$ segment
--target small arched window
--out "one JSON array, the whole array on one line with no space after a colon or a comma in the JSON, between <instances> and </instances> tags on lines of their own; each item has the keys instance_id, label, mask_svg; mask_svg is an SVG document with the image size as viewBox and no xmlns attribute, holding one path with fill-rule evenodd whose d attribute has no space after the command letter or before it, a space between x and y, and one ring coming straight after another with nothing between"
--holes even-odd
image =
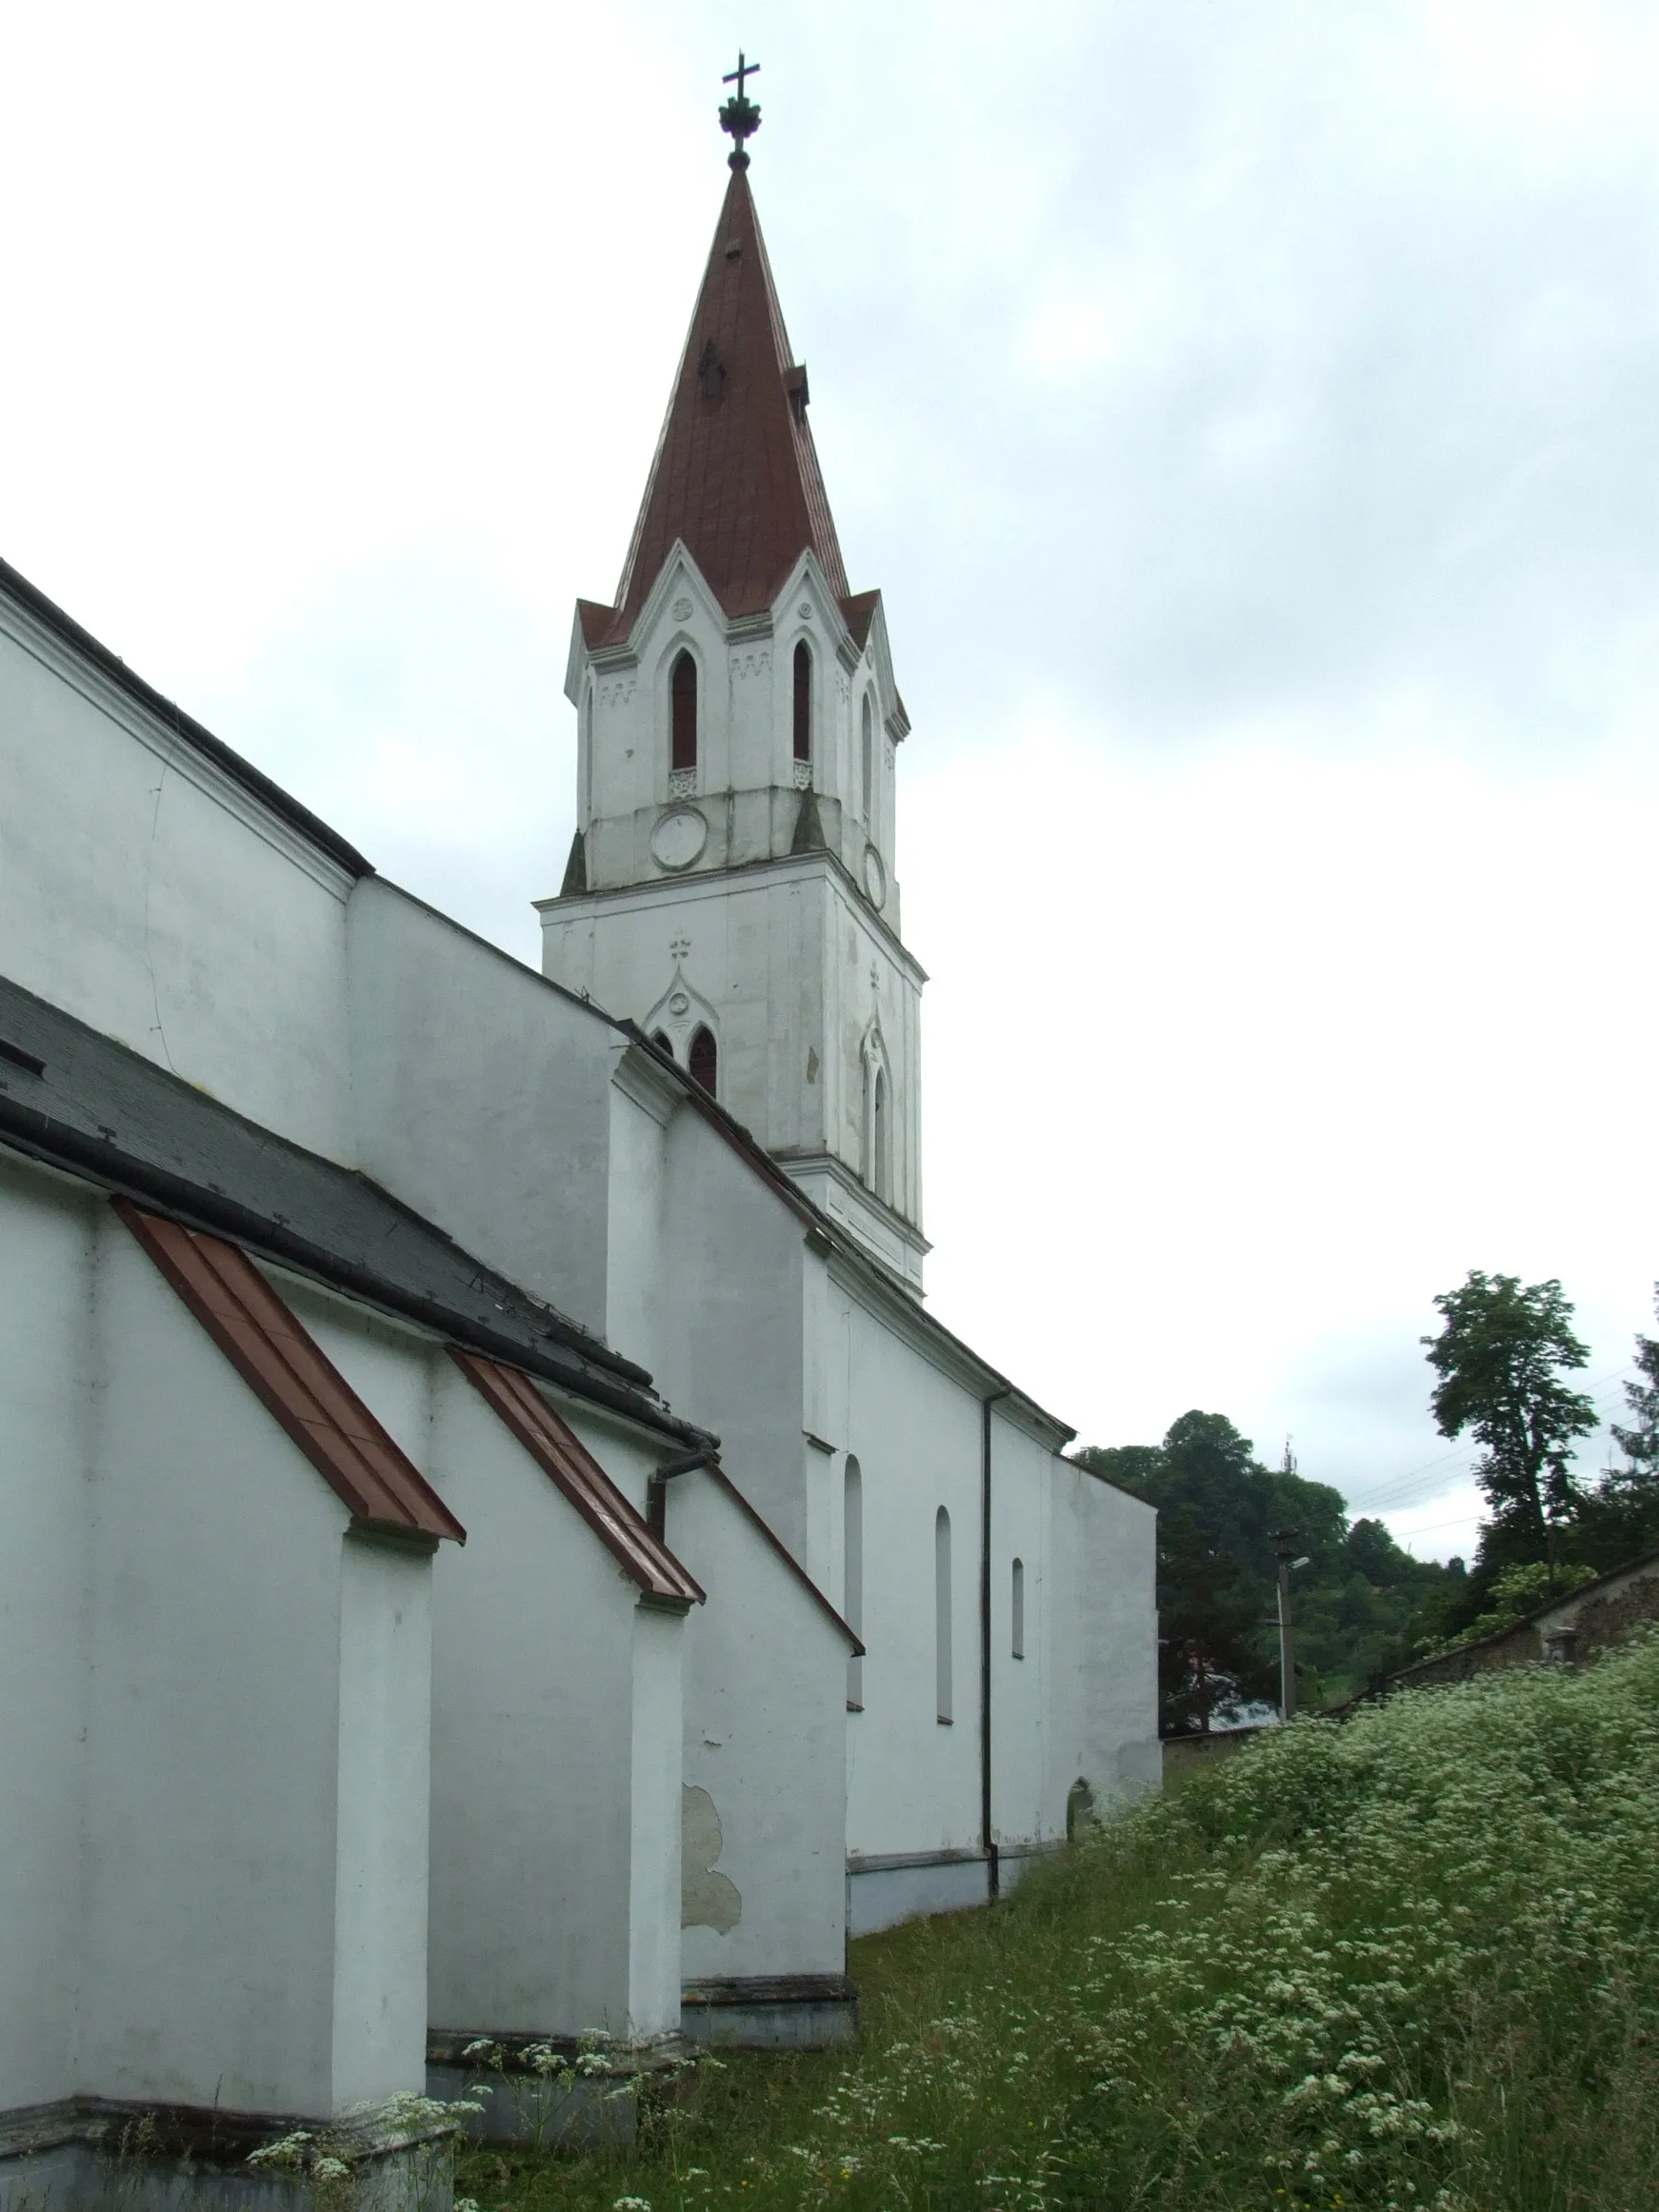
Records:
<instances>
[{"instance_id":1,"label":"small arched window","mask_svg":"<svg viewBox=\"0 0 1659 2212\"><path fill-rule=\"evenodd\" d=\"M844 1467L844 1550L843 1616L849 1627L863 1640L863 1537L861 1471L857 1459L849 1454ZM852 1655L848 1662L847 1701L849 1709L863 1710L862 1656Z\"/></svg>"},{"instance_id":2,"label":"small arched window","mask_svg":"<svg viewBox=\"0 0 1659 2212\"><path fill-rule=\"evenodd\" d=\"M935 1631L936 1652L936 1718L941 1724L952 1724L951 1533L949 1512L941 1505L935 1517Z\"/></svg>"},{"instance_id":3,"label":"small arched window","mask_svg":"<svg viewBox=\"0 0 1659 2212\"><path fill-rule=\"evenodd\" d=\"M793 657L793 760L810 764L811 757L812 661L810 649L806 641L797 642Z\"/></svg>"},{"instance_id":4,"label":"small arched window","mask_svg":"<svg viewBox=\"0 0 1659 2212\"><path fill-rule=\"evenodd\" d=\"M698 684L696 665L689 651L682 650L673 664L670 681L671 715L671 744L670 767L676 771L693 770L697 767L698 747Z\"/></svg>"},{"instance_id":5,"label":"small arched window","mask_svg":"<svg viewBox=\"0 0 1659 2212\"><path fill-rule=\"evenodd\" d=\"M671 1042L665 1031L658 1030L651 1036L651 1042L666 1055L670 1059L674 1057Z\"/></svg>"},{"instance_id":6,"label":"small arched window","mask_svg":"<svg viewBox=\"0 0 1659 2212\"><path fill-rule=\"evenodd\" d=\"M861 715L861 819L867 827L871 819L874 763L873 758L874 739L872 707L868 690L863 697Z\"/></svg>"},{"instance_id":7,"label":"small arched window","mask_svg":"<svg viewBox=\"0 0 1659 2212\"><path fill-rule=\"evenodd\" d=\"M1014 1558L1011 1568L1011 1658L1023 1661L1025 1655L1025 1571L1022 1560Z\"/></svg>"},{"instance_id":8,"label":"small arched window","mask_svg":"<svg viewBox=\"0 0 1659 2212\"><path fill-rule=\"evenodd\" d=\"M691 1078L712 1096L717 1092L717 1048L714 1037L706 1026L699 1026L691 1037L687 1063Z\"/></svg>"}]
</instances>

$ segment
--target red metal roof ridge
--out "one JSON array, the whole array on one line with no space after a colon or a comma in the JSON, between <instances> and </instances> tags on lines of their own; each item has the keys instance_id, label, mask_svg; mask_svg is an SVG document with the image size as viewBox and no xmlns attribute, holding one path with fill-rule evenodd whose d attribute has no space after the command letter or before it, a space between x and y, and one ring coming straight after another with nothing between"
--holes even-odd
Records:
<instances>
[{"instance_id":1,"label":"red metal roof ridge","mask_svg":"<svg viewBox=\"0 0 1659 2212\"><path fill-rule=\"evenodd\" d=\"M505 1363L450 1343L448 1354L512 1435L544 1470L632 1581L650 1596L687 1604L704 1602L706 1593L689 1571L664 1544L575 1433L545 1399L529 1375Z\"/></svg>"},{"instance_id":2,"label":"red metal roof ridge","mask_svg":"<svg viewBox=\"0 0 1659 2212\"><path fill-rule=\"evenodd\" d=\"M464 1542L465 1528L357 1394L273 1286L240 1247L116 1197L112 1208L210 1338L353 1515L367 1525Z\"/></svg>"}]
</instances>

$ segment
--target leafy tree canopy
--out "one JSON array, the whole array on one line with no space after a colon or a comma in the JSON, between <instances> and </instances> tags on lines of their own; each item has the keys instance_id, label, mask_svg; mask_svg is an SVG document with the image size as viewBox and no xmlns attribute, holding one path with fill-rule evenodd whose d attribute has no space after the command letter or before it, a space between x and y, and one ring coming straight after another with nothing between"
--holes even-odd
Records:
<instances>
[{"instance_id":1,"label":"leafy tree canopy","mask_svg":"<svg viewBox=\"0 0 1659 2212\"><path fill-rule=\"evenodd\" d=\"M1579 1496L1572 1466L1572 1446L1599 1425L1589 1394L1569 1388L1563 1376L1587 1365L1589 1349L1571 1330L1572 1308L1556 1279L1527 1286L1516 1277L1471 1270L1463 1285L1433 1301L1444 1321L1439 1335L1422 1339L1438 1379L1429 1401L1440 1433L1449 1439L1470 1432L1484 1448L1474 1471L1488 1501L1490 1520L1483 1552L1495 1564L1546 1560L1553 1557L1552 1530L1571 1516Z\"/></svg>"},{"instance_id":2,"label":"leafy tree canopy","mask_svg":"<svg viewBox=\"0 0 1659 2212\"><path fill-rule=\"evenodd\" d=\"M1081 1464L1159 1507L1160 1722L1167 1734L1226 1724L1255 1701L1277 1703L1275 1530L1290 1526L1309 1564L1295 1576L1299 1696L1305 1707L1361 1689L1410 1657L1425 1633L1438 1632L1440 1598L1456 1581L1445 1568L1412 1560L1375 1520L1349 1524L1339 1491L1299 1476L1290 1458L1274 1470L1258 1463L1251 1444L1225 1416L1194 1410L1174 1421L1161 1445L1083 1448L1074 1455Z\"/></svg>"}]
</instances>

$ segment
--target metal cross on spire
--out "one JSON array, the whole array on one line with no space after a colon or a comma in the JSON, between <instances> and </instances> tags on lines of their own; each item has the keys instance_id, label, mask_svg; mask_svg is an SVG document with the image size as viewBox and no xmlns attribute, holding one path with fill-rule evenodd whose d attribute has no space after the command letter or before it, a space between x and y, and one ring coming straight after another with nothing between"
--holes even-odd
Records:
<instances>
[{"instance_id":1,"label":"metal cross on spire","mask_svg":"<svg viewBox=\"0 0 1659 2212\"><path fill-rule=\"evenodd\" d=\"M732 137L734 144L728 162L734 170L747 169L749 161L744 143L761 126L760 107L746 95L746 80L749 75L758 73L760 65L748 63L744 52L740 50L737 69L722 77L725 85L736 85L737 90L719 110L721 128Z\"/></svg>"}]
</instances>

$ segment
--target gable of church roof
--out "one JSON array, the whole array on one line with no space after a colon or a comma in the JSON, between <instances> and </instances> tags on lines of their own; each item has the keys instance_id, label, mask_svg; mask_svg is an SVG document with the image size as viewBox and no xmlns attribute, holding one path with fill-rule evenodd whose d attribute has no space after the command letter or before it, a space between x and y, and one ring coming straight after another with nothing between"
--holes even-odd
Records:
<instances>
[{"instance_id":1,"label":"gable of church roof","mask_svg":"<svg viewBox=\"0 0 1659 2212\"><path fill-rule=\"evenodd\" d=\"M729 617L769 608L802 552L812 551L835 598L849 598L845 568L808 420L806 369L792 360L746 171L738 168L731 176L612 610L578 603L583 634L590 648L627 636L675 542L682 541Z\"/></svg>"},{"instance_id":2,"label":"gable of church roof","mask_svg":"<svg viewBox=\"0 0 1659 2212\"><path fill-rule=\"evenodd\" d=\"M227 1242L116 1198L115 1212L221 1352L359 1522L370 1527L465 1543L466 1530L326 1355L288 1305L244 1252Z\"/></svg>"}]
</instances>

